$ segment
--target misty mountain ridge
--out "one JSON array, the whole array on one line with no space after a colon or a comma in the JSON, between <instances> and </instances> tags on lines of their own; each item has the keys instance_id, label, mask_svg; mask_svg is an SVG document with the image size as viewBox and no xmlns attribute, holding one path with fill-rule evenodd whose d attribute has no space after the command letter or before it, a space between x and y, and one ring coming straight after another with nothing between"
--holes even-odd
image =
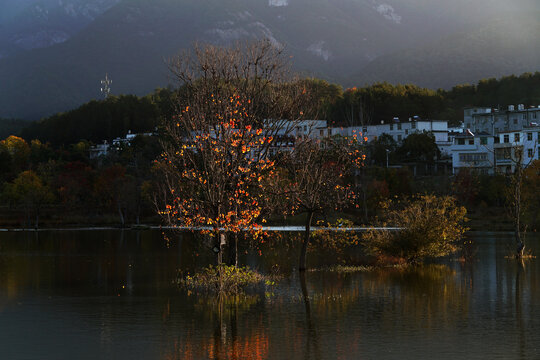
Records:
<instances>
[{"instance_id":1,"label":"misty mountain ridge","mask_svg":"<svg viewBox=\"0 0 540 360\"><path fill-rule=\"evenodd\" d=\"M121 0L26 0L21 3L13 2L9 8L6 4L5 12L12 16L3 18L0 29L0 57L11 56L20 52L34 49L47 47L64 42L75 35L111 7L117 4Z\"/></svg>"},{"instance_id":2,"label":"misty mountain ridge","mask_svg":"<svg viewBox=\"0 0 540 360\"><path fill-rule=\"evenodd\" d=\"M347 85L357 85L384 80L395 82L405 79L432 87L446 87L484 77L538 70L533 60L537 53L529 49L537 43L533 38L528 46L521 41L510 47L491 36L483 23L490 23L494 16L504 17L511 13L523 11L498 0L480 0L472 4L464 0L457 0L451 4L440 0L220 0L123 0L26 0L28 7L16 10L10 19L0 19L0 53L5 55L0 61L0 117L37 118L73 108L89 99L99 97L99 82L107 72L113 80L112 93L144 94L169 83L167 68L164 60L191 46L194 41L226 44L247 39L267 38L277 46L282 46L291 57L296 70L307 76L316 76ZM492 67L484 67L484 52L474 50L487 41L494 56L502 56L503 62ZM521 5L531 9L539 6L524 0ZM442 38L455 40L444 40L452 47L440 44ZM457 74L468 77L464 82ZM473 70L463 72L464 66ZM464 54L465 61L457 61Z\"/></svg>"}]
</instances>

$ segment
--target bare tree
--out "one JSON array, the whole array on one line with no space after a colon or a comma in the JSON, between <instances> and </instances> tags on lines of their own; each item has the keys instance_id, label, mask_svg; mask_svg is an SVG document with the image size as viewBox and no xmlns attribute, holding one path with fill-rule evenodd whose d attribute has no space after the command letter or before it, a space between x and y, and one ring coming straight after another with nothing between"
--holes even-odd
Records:
<instances>
[{"instance_id":1,"label":"bare tree","mask_svg":"<svg viewBox=\"0 0 540 360\"><path fill-rule=\"evenodd\" d=\"M516 246L516 251L515 256L519 259L523 258L525 250L525 243L522 235L527 230L522 220L524 212L527 206L526 201L523 196L523 186L525 170L529 167L533 160L536 147L536 142L532 148L532 153L528 154L529 162L525 158L525 150L523 144L515 143L509 147L498 149L500 152L495 151L495 161L502 157L511 162L510 171L508 174L508 185L506 191L507 208L511 219L513 223L514 235Z\"/></svg>"},{"instance_id":2,"label":"bare tree","mask_svg":"<svg viewBox=\"0 0 540 360\"><path fill-rule=\"evenodd\" d=\"M364 158L358 147L359 140L356 136L350 139L337 137L338 138L326 138L319 141L311 139L307 139L297 144L293 152L287 155L287 168L288 172L287 197L291 202L289 206L293 213L306 213L304 240L301 249L299 264L299 270L306 270L306 257L311 235L311 224L315 214L330 210L336 210L345 205L352 202L354 194L346 177L352 174L352 170L361 166Z\"/></svg>"},{"instance_id":3,"label":"bare tree","mask_svg":"<svg viewBox=\"0 0 540 360\"><path fill-rule=\"evenodd\" d=\"M523 225L522 219L524 211L527 205L523 196L523 186L525 169L531 164L533 156L531 156L531 161L525 163L523 146L514 146L510 149L513 153L512 160L515 169L513 173L509 175L509 185L506 193L508 209L513 222L514 236L516 243L516 256L518 259L522 259L525 251L525 243L522 235L526 230L526 226Z\"/></svg>"}]
</instances>

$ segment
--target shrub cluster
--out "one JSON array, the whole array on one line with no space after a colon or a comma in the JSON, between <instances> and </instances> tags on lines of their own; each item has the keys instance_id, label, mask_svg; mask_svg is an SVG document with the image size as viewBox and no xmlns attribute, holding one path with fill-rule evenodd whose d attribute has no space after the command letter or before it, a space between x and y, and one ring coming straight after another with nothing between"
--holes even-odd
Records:
<instances>
[{"instance_id":1,"label":"shrub cluster","mask_svg":"<svg viewBox=\"0 0 540 360\"><path fill-rule=\"evenodd\" d=\"M178 280L179 285L190 290L199 290L211 292L230 294L241 293L246 286L262 284L270 285L274 283L270 278L246 267L238 267L222 264L218 266L211 265L192 275L188 275Z\"/></svg>"},{"instance_id":2,"label":"shrub cluster","mask_svg":"<svg viewBox=\"0 0 540 360\"><path fill-rule=\"evenodd\" d=\"M456 199L449 196L439 197L428 195L424 195L410 201L400 202L387 201L383 206L385 213L386 222L381 225L397 226L398 230L378 229L372 229L363 235L365 246L369 253L379 258L393 257L409 263L419 262L428 257L432 258L446 256L459 250L459 241L467 229L463 224L466 220L466 209L456 205Z\"/></svg>"}]
</instances>

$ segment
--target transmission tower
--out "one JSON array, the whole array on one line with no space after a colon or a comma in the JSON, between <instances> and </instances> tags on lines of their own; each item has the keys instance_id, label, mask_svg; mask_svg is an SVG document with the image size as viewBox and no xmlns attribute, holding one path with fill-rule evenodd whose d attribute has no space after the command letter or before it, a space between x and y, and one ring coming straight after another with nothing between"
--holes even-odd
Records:
<instances>
[{"instance_id":1,"label":"transmission tower","mask_svg":"<svg viewBox=\"0 0 540 360\"><path fill-rule=\"evenodd\" d=\"M101 80L101 92L105 98L105 99L109 97L111 90L111 89L110 85L112 84L112 80L108 78L108 74L107 73L104 80Z\"/></svg>"}]
</instances>

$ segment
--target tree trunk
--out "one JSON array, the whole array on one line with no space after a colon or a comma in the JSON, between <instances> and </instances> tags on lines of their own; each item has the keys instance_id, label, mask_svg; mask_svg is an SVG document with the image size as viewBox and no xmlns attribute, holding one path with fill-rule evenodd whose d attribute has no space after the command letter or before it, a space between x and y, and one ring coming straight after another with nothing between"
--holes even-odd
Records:
<instances>
[{"instance_id":1,"label":"tree trunk","mask_svg":"<svg viewBox=\"0 0 540 360\"><path fill-rule=\"evenodd\" d=\"M238 268L239 262L238 245L238 238L239 234L237 233L235 233L235 267Z\"/></svg>"},{"instance_id":2,"label":"tree trunk","mask_svg":"<svg viewBox=\"0 0 540 360\"><path fill-rule=\"evenodd\" d=\"M306 269L306 254L310 239L310 232L311 224L313 216L313 211L309 211L307 215L305 227L304 241L302 245L300 256L299 265L299 270L301 271L305 271Z\"/></svg>"},{"instance_id":3,"label":"tree trunk","mask_svg":"<svg viewBox=\"0 0 540 360\"><path fill-rule=\"evenodd\" d=\"M222 233L218 230L216 233L216 246L218 250L217 253L217 262L220 282L219 289L219 291L220 295L223 291L223 271L222 267L223 261L223 255L224 245L226 245L226 235Z\"/></svg>"},{"instance_id":4,"label":"tree trunk","mask_svg":"<svg viewBox=\"0 0 540 360\"><path fill-rule=\"evenodd\" d=\"M363 193L363 200L364 216L364 220L366 224L368 221L368 212L367 195L367 189L365 188L364 187L362 191Z\"/></svg>"},{"instance_id":5,"label":"tree trunk","mask_svg":"<svg viewBox=\"0 0 540 360\"><path fill-rule=\"evenodd\" d=\"M518 259L522 259L524 255L525 248L525 244L521 236L519 229L516 229L515 231L516 247L516 256Z\"/></svg>"},{"instance_id":6,"label":"tree trunk","mask_svg":"<svg viewBox=\"0 0 540 360\"><path fill-rule=\"evenodd\" d=\"M516 246L516 258L521 259L523 258L524 251L525 249L525 245L521 236L521 198L522 174L522 169L521 164L522 163L518 162L515 175L514 186L514 227Z\"/></svg>"},{"instance_id":7,"label":"tree trunk","mask_svg":"<svg viewBox=\"0 0 540 360\"><path fill-rule=\"evenodd\" d=\"M223 261L223 256L222 237L225 235L220 232L216 232L215 247L216 248L217 248L216 254L217 252L217 264L218 266L222 265Z\"/></svg>"},{"instance_id":8,"label":"tree trunk","mask_svg":"<svg viewBox=\"0 0 540 360\"><path fill-rule=\"evenodd\" d=\"M118 210L121 223L121 226L124 227L125 225L125 220L124 215L121 208L120 204L118 204Z\"/></svg>"}]
</instances>

